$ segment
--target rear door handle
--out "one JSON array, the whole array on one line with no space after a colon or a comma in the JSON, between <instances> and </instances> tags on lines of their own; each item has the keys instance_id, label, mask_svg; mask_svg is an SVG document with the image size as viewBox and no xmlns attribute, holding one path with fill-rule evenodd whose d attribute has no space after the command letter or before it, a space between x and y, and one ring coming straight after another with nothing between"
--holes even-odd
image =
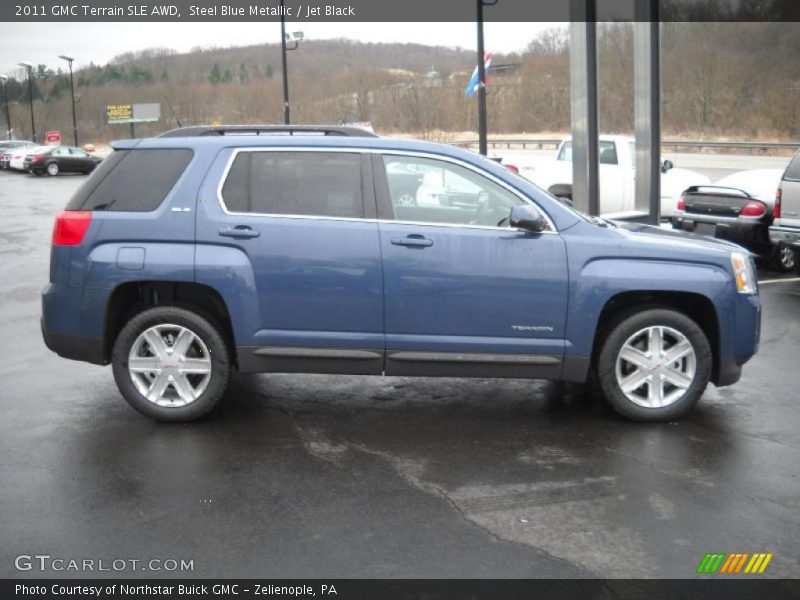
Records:
<instances>
[{"instance_id":1,"label":"rear door handle","mask_svg":"<svg viewBox=\"0 0 800 600\"><path fill-rule=\"evenodd\" d=\"M260 232L246 225L238 225L234 227L223 228L218 231L220 236L236 238L255 238L260 236Z\"/></svg>"},{"instance_id":2,"label":"rear door handle","mask_svg":"<svg viewBox=\"0 0 800 600\"><path fill-rule=\"evenodd\" d=\"M391 238L391 244L396 245L417 248L429 247L433 245L433 241L418 234L414 234L403 238Z\"/></svg>"}]
</instances>

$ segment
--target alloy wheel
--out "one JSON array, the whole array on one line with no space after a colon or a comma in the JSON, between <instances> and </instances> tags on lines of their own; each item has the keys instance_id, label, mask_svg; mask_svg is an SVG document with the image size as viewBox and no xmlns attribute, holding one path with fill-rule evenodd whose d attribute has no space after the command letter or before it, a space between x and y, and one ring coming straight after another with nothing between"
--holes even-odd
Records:
<instances>
[{"instance_id":1,"label":"alloy wheel","mask_svg":"<svg viewBox=\"0 0 800 600\"><path fill-rule=\"evenodd\" d=\"M685 335L673 328L665 326L650 326L638 331L628 338L618 352L615 368L617 384L622 392L631 402L646 408L661 408L674 403L684 396L694 380L697 364L695 349Z\"/></svg>"},{"instance_id":2,"label":"alloy wheel","mask_svg":"<svg viewBox=\"0 0 800 600\"><path fill-rule=\"evenodd\" d=\"M148 328L138 336L131 348L128 359L128 370L132 381L141 395L154 404L164 407L178 407L185 406L195 401L208 387L212 374L212 365L209 351L203 340L194 332L183 326L171 324L163 324Z\"/></svg>"}]
</instances>

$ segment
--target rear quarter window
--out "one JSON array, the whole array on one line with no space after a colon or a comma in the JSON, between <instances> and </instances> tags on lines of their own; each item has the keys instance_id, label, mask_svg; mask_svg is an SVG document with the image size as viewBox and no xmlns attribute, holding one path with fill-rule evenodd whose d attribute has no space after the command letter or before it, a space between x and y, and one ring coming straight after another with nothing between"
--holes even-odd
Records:
<instances>
[{"instance_id":1,"label":"rear quarter window","mask_svg":"<svg viewBox=\"0 0 800 600\"><path fill-rule=\"evenodd\" d=\"M188 149L135 149L114 152L104 160L68 203L67 210L98 210L143 212L155 210L164 200L185 170L193 156L193 151Z\"/></svg>"}]
</instances>

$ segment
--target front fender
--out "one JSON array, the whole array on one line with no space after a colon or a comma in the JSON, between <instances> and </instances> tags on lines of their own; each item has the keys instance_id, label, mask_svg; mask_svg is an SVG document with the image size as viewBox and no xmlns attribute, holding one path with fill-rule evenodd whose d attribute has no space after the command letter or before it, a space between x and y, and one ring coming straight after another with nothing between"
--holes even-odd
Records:
<instances>
[{"instance_id":1,"label":"front fender","mask_svg":"<svg viewBox=\"0 0 800 600\"><path fill-rule=\"evenodd\" d=\"M628 292L674 293L678 292L696 294L709 300L714 306L718 321L720 336L720 349L724 356L731 347L730 335L733 327L734 304L737 296L730 275L721 267L713 264L618 258L604 258L587 262L572 280L571 303L566 330L568 353L584 357L590 357L599 324L599 317L607 303L617 295Z\"/></svg>"}]
</instances>

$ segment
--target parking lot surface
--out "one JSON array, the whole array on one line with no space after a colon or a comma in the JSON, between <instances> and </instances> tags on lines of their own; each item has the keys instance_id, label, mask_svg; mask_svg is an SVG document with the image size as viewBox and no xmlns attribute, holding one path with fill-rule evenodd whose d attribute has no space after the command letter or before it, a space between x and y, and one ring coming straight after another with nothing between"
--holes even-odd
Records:
<instances>
[{"instance_id":1,"label":"parking lot surface","mask_svg":"<svg viewBox=\"0 0 800 600\"><path fill-rule=\"evenodd\" d=\"M203 421L186 425L155 424L129 408L117 392L110 369L64 360L46 350L39 331L39 295L48 279L49 243L53 219L83 177L39 178L0 172L0 411L0 577L83 576L320 577L692 577L705 552L774 552L766 577L796 577L800 572L800 375L797 350L800 343L800 280L761 272L764 315L760 353L745 367L742 382L730 388L709 388L695 411L683 421L654 425L631 424L615 416L585 387L516 380L371 378L292 375L238 376L218 409ZM14 569L14 556L39 553L67 559L192 559L193 572L20 572Z\"/></svg>"}]
</instances>

